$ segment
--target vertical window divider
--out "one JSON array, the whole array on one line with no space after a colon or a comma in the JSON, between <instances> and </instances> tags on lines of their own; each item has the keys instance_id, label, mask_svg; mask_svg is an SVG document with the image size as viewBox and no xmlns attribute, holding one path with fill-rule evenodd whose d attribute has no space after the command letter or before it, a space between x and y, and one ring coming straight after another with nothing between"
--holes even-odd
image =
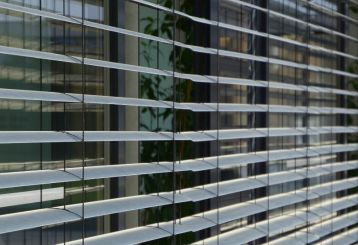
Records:
<instances>
[{"instance_id":1,"label":"vertical window divider","mask_svg":"<svg viewBox=\"0 0 358 245\"><path fill-rule=\"evenodd\" d=\"M172 150L173 154L173 195L173 225L172 230L173 228L172 243L174 245L176 245L176 241L175 230L176 226L177 208L175 199L176 193L176 167L175 169L176 161L176 141L175 137L176 131L176 119L177 121L176 114L175 102L176 100L176 79L175 75L176 67L176 50L175 46L176 32L176 15L175 10L176 6L176 0L172 0L172 13L171 13L173 17L172 36L173 39L172 46L173 51L172 76L173 81L172 82L173 91L172 92L172 100L173 100L172 104L173 116L172 126L173 134L172 132L173 142L173 146Z\"/></svg>"},{"instance_id":2,"label":"vertical window divider","mask_svg":"<svg viewBox=\"0 0 358 245\"><path fill-rule=\"evenodd\" d=\"M337 12L345 16L350 13L346 10L349 8L349 4L347 1L343 1L338 3L338 7ZM345 34L349 25L349 20L341 18L338 23L338 30ZM347 78L341 75L338 82L340 86L338 88L346 90L350 87L349 86ZM339 40L339 45L338 50L342 52L346 52L346 47L347 43L346 39L341 37ZM347 109L348 107L347 95L340 95L340 104L343 108ZM347 68L347 62L346 58L340 57L339 60L339 68L343 70ZM340 115L340 123L346 127L350 126L348 124L347 115ZM339 143L344 144L348 144L348 138L346 132L341 139ZM348 153L342 153L340 158L344 162L349 161ZM345 180L348 176L348 171L344 171L341 176L340 175L340 179L342 179L342 175ZM348 192L349 191L345 190L343 196L346 199L348 199ZM343 215L349 218L349 213L346 208ZM350 230L346 228L345 231L348 235Z\"/></svg>"},{"instance_id":3,"label":"vertical window divider","mask_svg":"<svg viewBox=\"0 0 358 245\"><path fill-rule=\"evenodd\" d=\"M297 40L298 34L298 26L297 22L295 22L294 27L294 32L295 40ZM297 119L297 118L301 118L300 117L296 112L294 115L294 126L296 130L298 126ZM297 104L298 97L297 95L299 92L295 90L294 93L294 105L296 108ZM298 10L297 12L298 6L298 0L295 0L295 18L298 19ZM302 136L295 136L294 139L294 148L296 152L297 150L297 145L298 139ZM296 45L294 47L294 59L296 63L297 61L297 57L298 49ZM294 69L295 73L294 79L294 83L297 87L298 84L297 80L297 68ZM297 160L295 157L294 162L294 172L297 172ZM295 196L297 193L297 183L295 180L294 185L294 190ZM297 202L294 206L294 214L297 215ZM286 170L287 168L287 163L286 165ZM295 235L296 237L296 232Z\"/></svg>"},{"instance_id":4,"label":"vertical window divider","mask_svg":"<svg viewBox=\"0 0 358 245\"><path fill-rule=\"evenodd\" d=\"M216 26L217 34L217 38L216 43L217 47L217 54L216 52L217 59L216 63L217 67L216 66L217 71L216 92L216 126L217 126L216 153L217 157L216 158L216 179L217 183L216 188L216 210L217 208L216 216L217 244L219 244L220 240L219 238L220 234L219 215L220 199L219 191L220 179L220 170L219 166L220 154L220 138L219 140L220 134L220 109L219 111L220 96L219 98L220 92L219 93L220 87L219 79L220 75L220 57L219 53L220 45L220 28L219 24L220 20L220 0L217 0L217 22L216 20L217 28Z\"/></svg>"},{"instance_id":5,"label":"vertical window divider","mask_svg":"<svg viewBox=\"0 0 358 245\"><path fill-rule=\"evenodd\" d=\"M40 40L39 45L39 50L42 51L42 18L43 17L39 16L39 36ZM43 85L42 72L43 74L42 65L43 67L42 59L40 59L39 62L40 70L39 68L40 82L40 91L43 91ZM38 103L40 103L40 112L39 110L40 116L40 131L44 130L43 129L43 102L42 100ZM42 172L43 168L43 145L44 144L40 143L40 169ZM43 206L43 185L40 185L40 207L42 210ZM42 245L43 243L43 227L40 227L40 244ZM42 10L42 0L39 0L39 9Z\"/></svg>"},{"instance_id":6,"label":"vertical window divider","mask_svg":"<svg viewBox=\"0 0 358 245\"><path fill-rule=\"evenodd\" d=\"M258 9L254 8L251 8L251 12L250 25L251 29L257 31L257 25L256 27L257 22L255 20L257 15ZM255 129L256 131L257 127L257 112L251 112L249 115L249 119L250 127ZM249 87L249 93L248 93L250 100L250 104L257 104L256 88ZM251 35L250 50L253 55L256 55L257 43L256 44L257 37L256 35L250 34L248 35ZM256 80L256 62L252 60L250 61L251 73L251 79ZM257 153L257 143L256 139L251 139L249 150L250 151L254 151L256 155ZM251 163L249 169L250 167L250 175L254 174L254 178L256 179L256 175L257 175L255 170L258 163ZM254 204L256 205L257 201L255 197L257 192L254 190L250 190L250 199L254 198ZM255 216L252 218L254 223L255 229L256 227L256 220ZM255 1L254 4L256 4ZM259 149L262 150L264 149Z\"/></svg>"},{"instance_id":7,"label":"vertical window divider","mask_svg":"<svg viewBox=\"0 0 358 245\"><path fill-rule=\"evenodd\" d=\"M311 15L311 10L310 5L306 5L307 10L306 25L306 30L307 34L305 42L306 42L306 53L307 53L305 62L307 66L306 67L305 72L306 76L304 76L305 84L306 84L305 89L305 102L306 110L304 116L303 124L305 127L305 138L304 143L306 146L306 158L305 156L306 162L306 177L305 181L306 189L306 220L305 224L306 228L306 242L308 242L309 229L308 214L310 207L310 200L308 200L308 195L310 188L310 181L308 177L308 168L310 164L309 155L308 155L310 144L310 140L309 131L308 133L310 115L308 110L309 106L309 92L308 87L310 83L310 72L308 68L310 64L310 54L311 54L309 46L310 44L310 37L311 29L309 24L311 19L310 17Z\"/></svg>"},{"instance_id":8,"label":"vertical window divider","mask_svg":"<svg viewBox=\"0 0 358 245\"><path fill-rule=\"evenodd\" d=\"M267 179L266 195L267 197L267 209L266 213L267 219L267 233L266 242L269 243L270 241L270 188L270 136L269 138L270 132L270 98L269 100L270 92L270 50L269 52L270 44L270 9L270 1L266 0L266 3L265 1L267 11L266 16L266 32L268 33L266 42L267 42L266 46L266 50L265 50L267 58L266 69L266 79L268 84L268 88L265 90L266 94L267 111L265 124L267 129L267 136L265 140L266 141L267 157L266 165Z\"/></svg>"},{"instance_id":9,"label":"vertical window divider","mask_svg":"<svg viewBox=\"0 0 358 245\"><path fill-rule=\"evenodd\" d=\"M284 48L285 50L285 45L282 41L281 43L281 51L280 58L284 60L285 60L285 55ZM280 75L280 80L283 81L284 75L284 69L286 69L282 66L280 66L281 76ZM284 105L284 100L283 89L280 89L279 92L280 92L281 100L281 105ZM280 127L284 127L284 121L285 113L282 112L280 116L281 116L281 123ZM282 28L284 34L285 32L285 22L280 19L280 22L282 22ZM283 149L284 145L284 136L281 137L281 149ZM281 172L283 169L283 165L284 161L280 161L280 165L279 168ZM284 13L284 6L283 2L280 1L280 5L282 6L282 13ZM281 183L280 187L282 193L283 191L283 185ZM281 208L281 215L283 215L283 208ZM294 68L287 68L290 69L296 69Z\"/></svg>"},{"instance_id":10,"label":"vertical window divider","mask_svg":"<svg viewBox=\"0 0 358 245\"><path fill-rule=\"evenodd\" d=\"M156 68L160 70L159 61L159 51L160 51L159 47L160 43L156 41ZM158 37L160 36L159 21L159 14L160 10L156 9L156 22L157 26L156 27L158 31L157 32ZM161 143L157 141L156 143L157 157L157 164L159 164L160 158L160 150L159 144ZM159 129L159 108L156 108L156 131L160 130ZM160 215L159 206L156 209L157 216L156 214L156 225L159 229ZM159 196L160 189L159 184L160 186L160 182L157 174L155 177L158 180L156 184L157 196ZM159 78L156 82L156 90L157 94L156 95L158 100L160 99L159 86ZM159 4L159 0L157 0L156 3ZM173 165L173 172L174 170L174 163ZM173 197L173 203L174 201L174 195Z\"/></svg>"},{"instance_id":11,"label":"vertical window divider","mask_svg":"<svg viewBox=\"0 0 358 245\"><path fill-rule=\"evenodd\" d=\"M63 54L66 55L66 37L67 39L66 30L66 22L63 22ZM64 85L63 92L65 93L67 92L66 73L66 63L63 63L63 87ZM63 121L64 129L66 132L67 128L66 111L66 104L64 101L63 106L63 115L64 113ZM63 163L64 172L66 172L66 161L67 143L63 143L64 148ZM64 197L63 204L65 211L67 202L66 193L67 184L68 183L64 182L64 186L63 193ZM66 240L66 223L63 223L63 241L65 244ZM63 15L66 16L66 2L67 1L63 0Z\"/></svg>"},{"instance_id":12,"label":"vertical window divider","mask_svg":"<svg viewBox=\"0 0 358 245\"><path fill-rule=\"evenodd\" d=\"M333 83L333 87L330 91L330 96L334 101L334 103L330 103L331 105L331 114L333 119L331 125L330 144L331 152L331 156L334 156L333 148L333 144L337 141L338 135L334 134L334 128L333 130L334 125L337 125L337 117L334 113L334 109L333 109L336 105L336 98L334 92L333 94L333 89L337 89L337 82L340 83L340 76L334 74L333 71L334 67L337 67L336 63L338 63L338 69L342 68L340 67L339 66L339 62L334 62L333 59L330 59L332 73L331 74ZM332 193L330 198L331 202L331 212L333 212L333 195L336 199L338 194L333 192L333 181L337 179L337 174L333 172L333 161L330 161L330 175L329 182L330 180L331 193ZM333 5L331 9L332 13L332 18L337 18L338 20L341 18L339 15L335 15L334 12ZM336 29L339 33L340 29L339 26L339 22L340 21L336 22ZM331 230L333 234L333 217L331 220ZM339 11L339 3L340 5L339 1L335 6L337 6L337 10ZM341 36L337 36L336 39L341 39ZM331 241L333 244L333 236L331 236ZM339 107L341 107L341 104L339 104ZM328 55L326 54L326 56L330 56ZM336 47L334 48L337 48L337 44ZM334 158L337 159L337 157Z\"/></svg>"},{"instance_id":13,"label":"vertical window divider","mask_svg":"<svg viewBox=\"0 0 358 245\"><path fill-rule=\"evenodd\" d=\"M81 87L82 91L81 105L82 109L82 140L81 144L82 156L82 166L81 181L82 193L81 197L82 205L81 217L82 235L82 244L84 245L85 234L86 230L85 229L85 212L84 208L85 208L84 204L86 200L85 187L85 176L84 178L85 170L85 159L86 155L85 150L85 133L86 127L85 120L86 114L85 108L84 95L86 91L85 86L86 85L85 80L85 56L86 52L85 37L85 27L84 23L85 19L85 8L86 0L80 0L82 1L81 8L82 6L81 23L81 37L82 41L81 44L82 48L81 59L81 77L82 83Z\"/></svg>"},{"instance_id":14,"label":"vertical window divider","mask_svg":"<svg viewBox=\"0 0 358 245\"><path fill-rule=\"evenodd\" d=\"M319 118L318 122L319 124L314 126L319 126L323 125L325 116L327 119L328 117L328 127L332 122L332 115L320 115ZM324 60L324 55L321 53L317 54L319 62L318 63L319 66L324 67L324 63L323 58ZM320 71L318 71L319 84L322 84L323 79L325 79L327 73L324 73ZM327 102L322 101L322 94L323 93L319 92L318 95L320 99L319 102L319 107L325 107L327 103ZM318 135L318 142L319 146L323 146L324 145L323 140L325 136L321 135ZM320 34L319 35L319 41L318 41L322 48L323 45L324 47L324 35ZM319 166L322 167L323 154L319 154ZM319 20L322 24L323 23L325 19L323 14L319 16ZM319 185L322 186L324 177L320 177L319 180ZM325 197L320 197L320 207L324 201ZM319 217L320 223L322 223L323 217ZM320 3L322 3L322 0L319 0ZM332 193L328 195L332 196ZM330 105L329 101L328 108L329 110L329 103ZM328 81L329 83L329 78Z\"/></svg>"}]
</instances>

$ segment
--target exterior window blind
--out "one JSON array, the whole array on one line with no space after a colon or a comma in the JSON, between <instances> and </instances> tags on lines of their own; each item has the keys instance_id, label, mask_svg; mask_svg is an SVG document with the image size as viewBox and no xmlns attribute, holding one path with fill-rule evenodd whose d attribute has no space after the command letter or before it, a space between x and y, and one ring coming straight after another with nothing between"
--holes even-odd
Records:
<instances>
[{"instance_id":1,"label":"exterior window blind","mask_svg":"<svg viewBox=\"0 0 358 245\"><path fill-rule=\"evenodd\" d=\"M0 0L0 244L226 244L354 244L358 243L358 19L358 2L351 0L341 1L271 0L122 0Z\"/></svg>"}]
</instances>

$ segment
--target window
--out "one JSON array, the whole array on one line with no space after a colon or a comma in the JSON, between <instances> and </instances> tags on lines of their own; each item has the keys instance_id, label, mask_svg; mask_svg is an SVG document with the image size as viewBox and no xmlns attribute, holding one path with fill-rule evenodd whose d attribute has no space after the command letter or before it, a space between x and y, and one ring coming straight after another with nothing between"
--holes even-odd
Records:
<instances>
[{"instance_id":1,"label":"window","mask_svg":"<svg viewBox=\"0 0 358 245\"><path fill-rule=\"evenodd\" d=\"M353 244L357 242L358 130L357 83L358 1L249 0L128 0L122 1L92 0L9 0L0 3L0 244L247 244L332 243Z\"/></svg>"}]
</instances>

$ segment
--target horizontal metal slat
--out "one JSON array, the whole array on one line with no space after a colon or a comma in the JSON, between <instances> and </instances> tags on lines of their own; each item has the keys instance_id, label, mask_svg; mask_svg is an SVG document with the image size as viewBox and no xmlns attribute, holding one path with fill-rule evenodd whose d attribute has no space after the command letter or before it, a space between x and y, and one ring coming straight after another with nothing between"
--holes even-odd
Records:
<instances>
[{"instance_id":1,"label":"horizontal metal slat","mask_svg":"<svg viewBox=\"0 0 358 245\"><path fill-rule=\"evenodd\" d=\"M185 17L199 23L206 24L213 26L226 26L228 29L235 30L235 26L234 26L230 28L227 26L231 26L231 25L218 21L209 20L204 18L196 17L174 9L167 8L158 4L152 3L145 0L130 0L133 2L146 6L167 12L168 13L173 13L183 17ZM339 36L353 41L358 42L358 39L356 38L337 31L332 30L328 28L313 24L309 22L303 21L295 18L291 16L289 16L270 10L269 9L269 13L273 12L274 15L282 17L288 20L300 23L308 26L311 28L325 32L328 34L331 34ZM260 8L260 10L265 10L262 8Z\"/></svg>"},{"instance_id":2,"label":"horizontal metal slat","mask_svg":"<svg viewBox=\"0 0 358 245\"><path fill-rule=\"evenodd\" d=\"M358 127L347 127L335 126L333 127L315 127L305 128L301 127L295 128L267 128L245 129L230 129L220 130L186 131L178 133L174 133L169 131L149 132L151 131L0 131L0 144L31 143L48 143L71 142L97 142L120 141L167 141L169 140L198 142L220 140L231 140L252 138L271 137L299 136L310 135L352 133L358 133Z\"/></svg>"},{"instance_id":3,"label":"horizontal metal slat","mask_svg":"<svg viewBox=\"0 0 358 245\"><path fill-rule=\"evenodd\" d=\"M6 9L45 17L76 24L82 24L86 26L119 33L132 36L160 42L170 44L174 44L178 46L188 48L196 52L200 52L210 54L217 54L216 50L208 48L190 45L149 35L132 31L126 30L122 28L113 27L89 21L83 21L80 19L72 18L44 11L28 8L7 3L0 3L0 7ZM358 57L348 55L344 53L336 51L332 51L324 48L306 44L302 44L296 41L279 37L273 36L269 34L256 32L248 29L236 27L235 30L243 31L253 34L267 35L273 39L310 48L317 51L322 51L337 55L340 55L349 58L358 59ZM343 71L339 71L312 66L299 64L298 63L290 62L284 60L270 59L270 62L278 64L291 66L304 69L310 69L313 71L319 71L333 73L337 75L345 75L349 76L349 73ZM267 57L260 57L241 53L222 50L219 50L219 54L230 57L235 58L251 59L259 61L268 62ZM222 23L222 26L230 29L231 25ZM290 20L294 17L284 15ZM139 2L145 4L144 0ZM163 10L169 11L165 7ZM333 31L328 29L329 33ZM206 24L211 23L209 20ZM190 17L188 14L184 16ZM278 13L277 14L281 15L283 14ZM198 21L198 18L194 19Z\"/></svg>"},{"instance_id":4,"label":"horizontal metal slat","mask_svg":"<svg viewBox=\"0 0 358 245\"><path fill-rule=\"evenodd\" d=\"M80 220L83 212L85 218L91 218L116 213L126 212L135 210L173 204L173 195L171 192L163 193L120 198L85 203L84 206L80 204L66 205L66 212L77 215ZM195 202L216 197L216 195L221 196L270 185L278 184L279 180L273 183L269 180L270 175L265 174L267 180L263 182L260 176L221 182L219 185L219 193L217 194L217 184L215 183L181 190L181 192L174 195L174 203L191 202ZM16 225L4 227L0 229L0 233L4 233L24 229L29 229L29 223L24 223L25 227L20 225L18 220L27 219L32 215L27 212L22 212L15 216L11 215L6 215L0 216L0 221ZM324 195L333 191L337 191L343 189L353 188L357 182L357 178L329 183L319 186L319 190L312 187L317 195ZM32 213L40 220L43 220L42 226L56 224L56 218L52 221L47 218L50 209L42 209ZM285 172L281 172L281 183L292 181L305 178L303 174L296 174L296 178L284 178ZM332 189L333 184L338 186ZM68 222L74 221L72 217ZM56 210L61 209L59 206ZM83 206L85 211L82 212ZM38 227L34 225L32 228Z\"/></svg>"},{"instance_id":5,"label":"horizontal metal slat","mask_svg":"<svg viewBox=\"0 0 358 245\"><path fill-rule=\"evenodd\" d=\"M161 173L167 173L173 171L173 162L156 162L154 163L140 163L98 166L88 166L84 168L80 167L76 168L68 168L65 170L42 170L24 171L9 173L0 173L0 188L9 188L25 186L76 181L82 179L82 172L85 180L105 178L130 176L137 175ZM353 144L349 145L341 145L323 146L282 150L266 151L251 153L245 153L226 155L201 158L185 160L175 163L175 172L188 171L201 171L215 169L216 167L223 168L243 166L252 163L258 163L268 161L285 160L306 157L314 157L324 154L355 151L358 150L358 144ZM348 164L347 166L356 164L356 161L342 162Z\"/></svg>"},{"instance_id":6,"label":"horizontal metal slat","mask_svg":"<svg viewBox=\"0 0 358 245\"><path fill-rule=\"evenodd\" d=\"M299 225L307 221L314 222L321 217L310 213L317 208L323 208L319 205L311 208L310 212L299 211L294 215L287 215L272 219L268 221L267 220L259 222L260 228L252 226L245 227L234 231L236 234L239 230L241 233L239 238L237 235L232 240L231 238L223 240L221 237L228 233L232 236L229 232L220 235L219 240L225 244L242 244L248 242L275 232L273 228L268 232L264 229L266 224L267 227L269 222L274 228L282 227L278 229L290 229L294 225ZM84 239L84 243L93 245L98 244L115 244L119 240L128 242L126 244L134 244L158 239L160 237L146 235L145 232L141 232L142 227L138 228L134 228L122 231L105 234ZM193 232L214 226L218 223L213 221L212 221L198 215L184 218L174 224L171 222L165 222L145 227L155 227L159 230L167 231L167 236L189 232ZM338 203L340 202L345 203L345 206L349 207L357 204L358 202L345 201L343 197L342 199L334 199L333 202ZM214 237L198 242L198 244L217 244L217 237ZM82 240L71 241L66 244L74 245L81 244ZM135 241L127 238L136 233L138 237ZM332 203L328 203L326 206L330 205ZM284 224L288 224L288 226L284 226ZM173 226L175 229L173 232ZM344 206L341 205L340 208Z\"/></svg>"},{"instance_id":7,"label":"horizontal metal slat","mask_svg":"<svg viewBox=\"0 0 358 245\"><path fill-rule=\"evenodd\" d=\"M344 231L344 232L327 239L324 240L320 243L323 245L340 245L345 244L347 245L352 244L356 244L358 240L358 228L355 228L351 229L347 230L349 231ZM347 224L349 224L348 221Z\"/></svg>"},{"instance_id":8,"label":"horizontal metal slat","mask_svg":"<svg viewBox=\"0 0 358 245\"><path fill-rule=\"evenodd\" d=\"M355 224L358 220L357 214L355 214L357 220L352 219L352 216L354 216L354 213L347 213L349 214L344 214L311 226L297 231L287 236L271 241L270 244L277 245L283 245L287 244L302 245L319 241L323 237L335 232L339 230ZM325 243L323 240L323 244L327 244L327 242L331 243L335 236L333 236L332 239L329 237ZM347 234L348 236L353 234L348 234L351 232L345 232L342 234L338 235L337 239L342 235ZM357 241L358 240L358 236L356 236Z\"/></svg>"},{"instance_id":9,"label":"horizontal metal slat","mask_svg":"<svg viewBox=\"0 0 358 245\"><path fill-rule=\"evenodd\" d=\"M282 232L289 231L293 229L298 226L303 225L307 222L311 223L320 220L321 216L314 214L315 209L330 208L331 202L328 202L324 205L320 204L311 208L308 212L298 211L293 215L288 214L267 220L259 222L255 225L251 225L246 227L227 232L222 234L218 237L212 237L201 241L196 244L200 244L202 242L209 245L212 244L216 244L218 238L220 243L229 244L244 244L266 236L270 236L275 235ZM343 197L342 199L334 199L332 203L342 203L345 205L338 205L336 211L338 211L357 204L357 201L353 202L346 202ZM357 223L358 219L358 210L352 213L353 218Z\"/></svg>"}]
</instances>

